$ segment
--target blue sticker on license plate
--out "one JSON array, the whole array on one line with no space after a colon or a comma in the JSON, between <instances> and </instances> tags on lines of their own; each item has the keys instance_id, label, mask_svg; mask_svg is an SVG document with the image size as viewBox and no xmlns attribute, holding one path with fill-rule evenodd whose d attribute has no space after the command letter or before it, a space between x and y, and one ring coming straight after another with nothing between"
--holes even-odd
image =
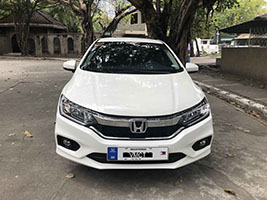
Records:
<instances>
[{"instance_id":1,"label":"blue sticker on license plate","mask_svg":"<svg viewBox=\"0 0 267 200\"><path fill-rule=\"evenodd\" d=\"M108 154L107 159L110 161L114 161L118 160L118 148L116 147L108 147Z\"/></svg>"}]
</instances>

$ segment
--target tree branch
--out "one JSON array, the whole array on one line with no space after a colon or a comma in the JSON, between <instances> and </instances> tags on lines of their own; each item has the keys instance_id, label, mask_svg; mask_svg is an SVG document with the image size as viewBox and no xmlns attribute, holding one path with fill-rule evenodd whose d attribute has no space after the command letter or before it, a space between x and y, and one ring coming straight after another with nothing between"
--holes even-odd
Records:
<instances>
[{"instance_id":1,"label":"tree branch","mask_svg":"<svg viewBox=\"0 0 267 200\"><path fill-rule=\"evenodd\" d=\"M160 2L160 0L156 0L156 11L159 15L161 13Z\"/></svg>"},{"instance_id":2,"label":"tree branch","mask_svg":"<svg viewBox=\"0 0 267 200\"><path fill-rule=\"evenodd\" d=\"M115 16L106 29L104 30L103 35L107 32L111 32L112 33L116 30L117 26L119 23L124 17L137 11L137 9L136 8L129 10L130 9L125 10L125 8L121 9L125 11L124 12L120 12L120 14L116 16Z\"/></svg>"}]
</instances>

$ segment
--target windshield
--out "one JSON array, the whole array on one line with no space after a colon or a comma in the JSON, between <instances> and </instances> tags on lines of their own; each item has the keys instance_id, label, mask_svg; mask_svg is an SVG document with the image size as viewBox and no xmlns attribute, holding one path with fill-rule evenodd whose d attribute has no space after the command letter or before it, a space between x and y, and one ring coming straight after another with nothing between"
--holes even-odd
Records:
<instances>
[{"instance_id":1,"label":"windshield","mask_svg":"<svg viewBox=\"0 0 267 200\"><path fill-rule=\"evenodd\" d=\"M97 72L110 73L135 73L139 74L170 73L174 73L183 71L183 69L176 60L172 54L164 44L145 43L123 42L97 42L91 50L87 56L85 60L81 66L81 69L89 71Z\"/></svg>"}]
</instances>

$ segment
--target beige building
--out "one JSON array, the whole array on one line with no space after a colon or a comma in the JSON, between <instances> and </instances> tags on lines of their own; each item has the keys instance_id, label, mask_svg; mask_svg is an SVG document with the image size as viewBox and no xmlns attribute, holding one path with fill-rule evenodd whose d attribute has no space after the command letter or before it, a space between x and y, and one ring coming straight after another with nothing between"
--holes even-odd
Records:
<instances>
[{"instance_id":1,"label":"beige building","mask_svg":"<svg viewBox=\"0 0 267 200\"><path fill-rule=\"evenodd\" d=\"M141 13L140 11L137 11L132 14L131 15L129 20L123 20L119 23L117 28L115 32L112 34L115 36L147 36L147 28Z\"/></svg>"}]
</instances>

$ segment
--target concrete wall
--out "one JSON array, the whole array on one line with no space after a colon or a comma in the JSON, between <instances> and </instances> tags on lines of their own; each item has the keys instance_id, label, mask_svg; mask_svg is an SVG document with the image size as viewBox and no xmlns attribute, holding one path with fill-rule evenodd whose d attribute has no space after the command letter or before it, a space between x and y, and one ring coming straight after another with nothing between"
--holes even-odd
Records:
<instances>
[{"instance_id":1,"label":"concrete wall","mask_svg":"<svg viewBox=\"0 0 267 200\"><path fill-rule=\"evenodd\" d=\"M11 52L12 52L12 50L11 41L9 37L4 37L0 36L0 55L5 54Z\"/></svg>"},{"instance_id":2,"label":"concrete wall","mask_svg":"<svg viewBox=\"0 0 267 200\"><path fill-rule=\"evenodd\" d=\"M228 73L239 75L242 77L244 77L260 81L266 83L267 83L267 48L255 47L249 47L245 48L222 48L221 68L222 71Z\"/></svg>"}]
</instances>

